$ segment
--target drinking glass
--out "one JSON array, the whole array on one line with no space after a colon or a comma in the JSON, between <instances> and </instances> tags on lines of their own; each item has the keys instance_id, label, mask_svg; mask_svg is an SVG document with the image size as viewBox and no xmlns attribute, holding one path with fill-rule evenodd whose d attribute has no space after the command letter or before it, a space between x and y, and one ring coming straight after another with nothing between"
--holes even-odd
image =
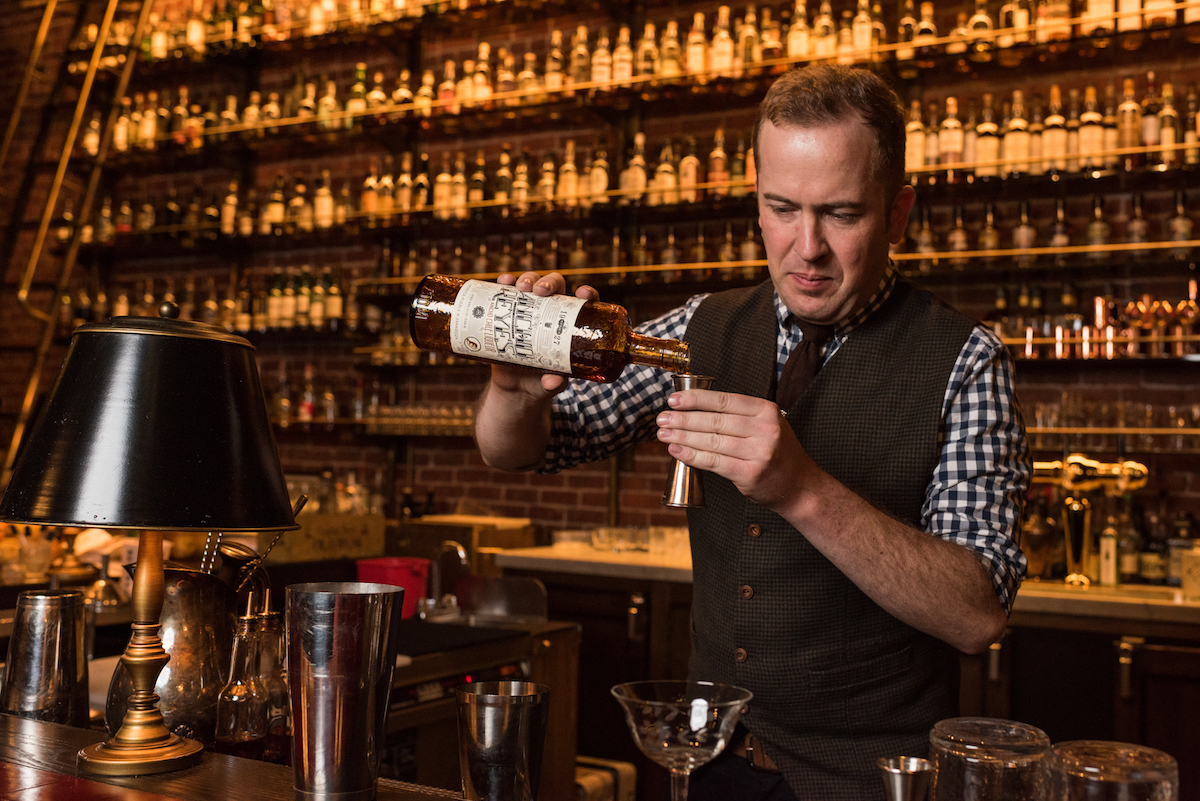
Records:
<instances>
[{"instance_id":1,"label":"drinking glass","mask_svg":"<svg viewBox=\"0 0 1200 801\"><path fill-rule=\"evenodd\" d=\"M1104 741L1081 741L1059 743L1053 746L1057 785L1054 797L1063 801L1177 801L1180 793L1177 760L1164 752L1141 745Z\"/></svg>"},{"instance_id":2,"label":"drinking glass","mask_svg":"<svg viewBox=\"0 0 1200 801\"><path fill-rule=\"evenodd\" d=\"M690 772L720 754L733 732L742 710L752 697L752 692L739 687L700 681L660 680L618 684L610 690L622 706L631 733L639 749L651 760L670 770L671 801L686 801Z\"/></svg>"},{"instance_id":3,"label":"drinking glass","mask_svg":"<svg viewBox=\"0 0 1200 801\"><path fill-rule=\"evenodd\" d=\"M961 717L939 721L930 732L931 753L934 770L932 801L1048 801L1051 782L1051 750L1049 738L1040 729L1020 722L990 718Z\"/></svg>"}]
</instances>

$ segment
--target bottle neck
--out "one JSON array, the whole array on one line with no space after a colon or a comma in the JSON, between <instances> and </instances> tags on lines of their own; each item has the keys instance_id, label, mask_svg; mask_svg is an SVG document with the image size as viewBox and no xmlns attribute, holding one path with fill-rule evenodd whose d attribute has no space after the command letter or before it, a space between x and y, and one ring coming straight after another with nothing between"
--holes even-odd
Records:
<instances>
[{"instance_id":1,"label":"bottle neck","mask_svg":"<svg viewBox=\"0 0 1200 801\"><path fill-rule=\"evenodd\" d=\"M690 373L690 357L688 343L678 340L657 338L633 332L630 336L628 353L632 362L656 367L675 373Z\"/></svg>"},{"instance_id":2,"label":"bottle neck","mask_svg":"<svg viewBox=\"0 0 1200 801\"><path fill-rule=\"evenodd\" d=\"M258 675L258 665L261 641L259 623L256 619L248 618L241 618L238 622L238 626L233 647L232 664L230 674L230 681L246 681Z\"/></svg>"}]
</instances>

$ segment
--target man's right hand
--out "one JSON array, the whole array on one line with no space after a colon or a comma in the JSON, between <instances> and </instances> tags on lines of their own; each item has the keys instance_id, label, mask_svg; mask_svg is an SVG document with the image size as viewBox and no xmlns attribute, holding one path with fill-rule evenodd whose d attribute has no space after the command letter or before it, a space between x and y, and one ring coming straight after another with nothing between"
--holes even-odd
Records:
<instances>
[{"instance_id":1,"label":"man's right hand","mask_svg":"<svg viewBox=\"0 0 1200 801\"><path fill-rule=\"evenodd\" d=\"M522 392L533 398L543 398L555 395L566 387L568 377L555 373L537 373L527 368L493 362L491 382L497 389L507 392ZM566 279L560 274L554 271L543 276L532 270L516 276L510 273L501 274L497 279L497 283L509 286L544 297L556 294L566 294ZM590 285L581 285L574 293L576 297L591 300L599 300L598 292Z\"/></svg>"},{"instance_id":2,"label":"man's right hand","mask_svg":"<svg viewBox=\"0 0 1200 801\"><path fill-rule=\"evenodd\" d=\"M551 399L567 386L567 377L554 373L541 373L524 367L493 363L491 378L478 405L475 421L475 440L486 464L503 470L529 470L537 468L542 462L551 434ZM553 272L543 276L531 271L519 275L505 274L498 277L496 282L544 297L556 294L566 294L566 281L560 273ZM594 288L585 285L576 290L575 297L591 300L598 299L598 294Z\"/></svg>"}]
</instances>

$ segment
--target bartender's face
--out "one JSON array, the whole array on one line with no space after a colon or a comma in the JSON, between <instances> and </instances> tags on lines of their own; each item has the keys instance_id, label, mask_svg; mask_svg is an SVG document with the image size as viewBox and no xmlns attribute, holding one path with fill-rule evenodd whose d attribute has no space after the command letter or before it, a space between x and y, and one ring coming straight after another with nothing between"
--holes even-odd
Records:
<instances>
[{"instance_id":1,"label":"bartender's face","mask_svg":"<svg viewBox=\"0 0 1200 801\"><path fill-rule=\"evenodd\" d=\"M891 196L875 175L873 131L857 117L815 127L779 126L767 122L761 127L757 144L757 192L760 221L771 278L786 307L799 318L817 324L838 324L863 306L877 289L888 265L888 243L901 240L916 195L910 186Z\"/></svg>"}]
</instances>

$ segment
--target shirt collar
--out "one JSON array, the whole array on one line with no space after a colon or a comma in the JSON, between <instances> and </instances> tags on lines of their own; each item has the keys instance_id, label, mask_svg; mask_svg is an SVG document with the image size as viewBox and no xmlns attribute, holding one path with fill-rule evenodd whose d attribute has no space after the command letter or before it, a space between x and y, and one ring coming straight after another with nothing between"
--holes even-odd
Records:
<instances>
[{"instance_id":1,"label":"shirt collar","mask_svg":"<svg viewBox=\"0 0 1200 801\"><path fill-rule=\"evenodd\" d=\"M897 273L893 264L889 262L889 265L877 289L869 299L866 304L844 321L835 326L834 338L841 338L857 327L882 306L894 289L897 279ZM783 330L787 330L795 325L795 316L785 305L777 292L774 292L774 304L778 322Z\"/></svg>"}]
</instances>

